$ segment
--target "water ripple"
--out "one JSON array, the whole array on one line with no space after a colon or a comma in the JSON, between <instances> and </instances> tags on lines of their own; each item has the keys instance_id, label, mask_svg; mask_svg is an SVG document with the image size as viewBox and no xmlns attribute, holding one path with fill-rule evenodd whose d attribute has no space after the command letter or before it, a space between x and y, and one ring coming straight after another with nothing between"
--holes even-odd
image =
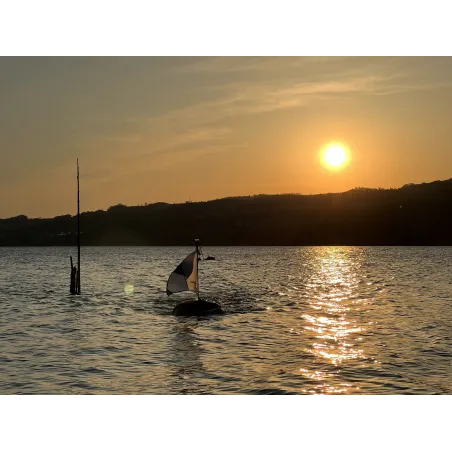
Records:
<instances>
[{"instance_id":1,"label":"water ripple","mask_svg":"<svg viewBox=\"0 0 452 452\"><path fill-rule=\"evenodd\" d=\"M192 294L179 294L168 299L165 293L166 278L190 248L82 248L83 296L68 296L68 260L75 250L67 248L3 248L0 257L0 368L0 394L221 394L444 394L451 393L450 366L452 355L452 284L450 277L452 247L286 247L208 248L218 260L201 262L201 291L206 297L222 303L227 315L203 319L174 318L170 313L177 301L190 298Z\"/></svg>"}]
</instances>

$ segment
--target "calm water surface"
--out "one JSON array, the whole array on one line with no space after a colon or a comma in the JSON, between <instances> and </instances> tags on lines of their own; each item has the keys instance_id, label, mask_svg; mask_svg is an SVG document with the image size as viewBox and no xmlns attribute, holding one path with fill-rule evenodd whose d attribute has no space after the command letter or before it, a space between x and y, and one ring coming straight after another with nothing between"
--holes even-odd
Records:
<instances>
[{"instance_id":1,"label":"calm water surface","mask_svg":"<svg viewBox=\"0 0 452 452\"><path fill-rule=\"evenodd\" d=\"M452 248L358 247L208 247L203 252L216 256L217 260L200 262L200 285L203 296L222 303L228 314L202 320L175 318L170 313L176 301L189 298L191 294L178 294L168 299L164 291L168 275L191 249L172 247L82 248L82 296L69 296L69 255L77 256L74 248L0 248L0 394L238 394L452 394Z\"/></svg>"}]
</instances>

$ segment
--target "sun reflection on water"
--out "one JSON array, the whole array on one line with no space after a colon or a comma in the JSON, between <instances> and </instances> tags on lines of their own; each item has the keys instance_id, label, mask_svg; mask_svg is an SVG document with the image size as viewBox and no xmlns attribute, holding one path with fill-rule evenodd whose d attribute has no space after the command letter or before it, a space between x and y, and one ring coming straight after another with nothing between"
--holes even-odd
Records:
<instances>
[{"instance_id":1,"label":"sun reflection on water","mask_svg":"<svg viewBox=\"0 0 452 452\"><path fill-rule=\"evenodd\" d=\"M317 258L312 265L309 279L306 285L308 305L307 313L301 316L304 322L303 328L307 336L309 346L304 351L315 356L318 365L322 370L309 370L302 368L298 371L305 378L323 383L316 386L305 392L312 393L324 393L328 394L349 392L352 386L346 383L330 384L325 380L335 380L343 369L342 365L352 360L360 360L365 358L364 352L359 346L360 334L364 333L364 328L356 317L351 315L353 306L356 300L351 300L359 283L360 256L356 249L352 252L345 248L328 247L316 252Z\"/></svg>"}]
</instances>

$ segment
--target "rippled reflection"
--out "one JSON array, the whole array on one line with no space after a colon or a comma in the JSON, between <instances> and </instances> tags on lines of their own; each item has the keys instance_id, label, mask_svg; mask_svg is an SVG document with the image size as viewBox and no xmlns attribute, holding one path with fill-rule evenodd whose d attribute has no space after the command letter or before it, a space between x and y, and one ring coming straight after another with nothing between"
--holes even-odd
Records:
<instances>
[{"instance_id":1,"label":"rippled reflection","mask_svg":"<svg viewBox=\"0 0 452 452\"><path fill-rule=\"evenodd\" d=\"M84 278L82 297L71 297L68 293L66 263L69 250L64 248L4 248L0 254L0 338L2 345L0 356L0 394L181 394L451 394L452 390L450 374L452 317L452 247L348 247L221 247L210 250L218 260L202 263L202 294L223 304L228 315L203 320L175 318L171 314L173 306L184 297L167 298L165 291L167 277L180 257L189 253L190 248L164 247L83 248Z\"/></svg>"},{"instance_id":2,"label":"rippled reflection","mask_svg":"<svg viewBox=\"0 0 452 452\"><path fill-rule=\"evenodd\" d=\"M178 392L185 394L195 393L199 388L199 378L204 371L201 359L202 350L198 344L198 338L196 332L197 323L189 321L187 324L182 321L175 325L171 343L171 354L173 362L171 376L173 380L173 386L178 388Z\"/></svg>"},{"instance_id":3,"label":"rippled reflection","mask_svg":"<svg viewBox=\"0 0 452 452\"><path fill-rule=\"evenodd\" d=\"M357 318L349 315L353 305L353 295L360 281L361 250L353 249L329 247L316 250L316 258L312 260L309 276L306 286L308 291L307 296L310 309L308 313L302 315L304 322L304 330L308 334L310 347L304 350L315 356L319 362L334 366L328 370L316 371L300 369L301 375L312 380L321 381L328 380L340 371L339 366L349 360L365 359L363 351L359 346L360 334L364 329ZM318 391L313 392L336 393L346 392L350 385L342 384L340 388L333 385L325 384L317 387Z\"/></svg>"}]
</instances>

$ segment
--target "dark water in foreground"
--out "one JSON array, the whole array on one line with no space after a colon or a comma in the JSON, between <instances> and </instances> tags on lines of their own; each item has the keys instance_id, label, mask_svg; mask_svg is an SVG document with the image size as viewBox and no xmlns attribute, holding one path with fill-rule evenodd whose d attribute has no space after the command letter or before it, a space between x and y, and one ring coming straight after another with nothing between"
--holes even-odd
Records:
<instances>
[{"instance_id":1,"label":"dark water in foreground","mask_svg":"<svg viewBox=\"0 0 452 452\"><path fill-rule=\"evenodd\" d=\"M168 275L191 248L92 248L82 248L82 297L69 296L69 254L76 255L75 250L67 248L0 248L0 394L34 393L61 394L95 393L139 394L447 394L452 392L452 248L382 248L368 247L206 248L204 253L216 256L218 260L200 262L200 285L205 297L221 302L228 314L201 320L176 318L170 315L175 302L189 293L167 298L164 290Z\"/></svg>"}]
</instances>

